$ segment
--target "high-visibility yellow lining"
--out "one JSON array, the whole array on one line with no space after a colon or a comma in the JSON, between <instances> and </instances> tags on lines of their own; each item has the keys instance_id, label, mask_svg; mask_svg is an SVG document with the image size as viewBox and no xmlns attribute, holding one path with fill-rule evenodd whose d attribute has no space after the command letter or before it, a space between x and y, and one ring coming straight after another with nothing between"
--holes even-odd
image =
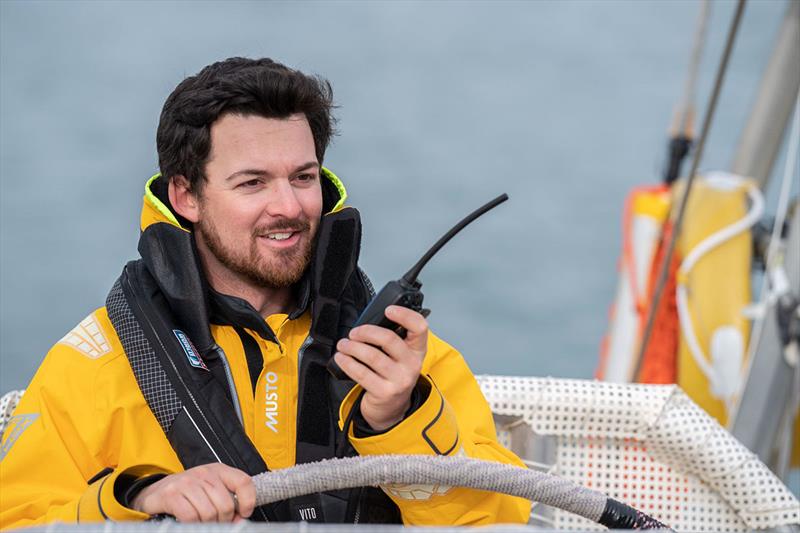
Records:
<instances>
[{"instance_id":1,"label":"high-visibility yellow lining","mask_svg":"<svg viewBox=\"0 0 800 533\"><path fill-rule=\"evenodd\" d=\"M179 227L182 227L170 209L159 200L152 192L150 188L151 184L157 179L161 177L161 173L156 173L146 182L145 189L145 199L162 215L175 225ZM334 185L338 192L340 197L336 204L333 207L330 212L336 212L342 208L347 198L347 192L343 183L333 172L323 166L320 172Z\"/></svg>"},{"instance_id":2,"label":"high-visibility yellow lining","mask_svg":"<svg viewBox=\"0 0 800 533\"><path fill-rule=\"evenodd\" d=\"M163 216L176 226L182 228L182 227L170 209L161 202L152 192L150 188L151 184L157 179L161 177L161 173L157 173L148 180L145 187L145 199Z\"/></svg>"},{"instance_id":3,"label":"high-visibility yellow lining","mask_svg":"<svg viewBox=\"0 0 800 533\"><path fill-rule=\"evenodd\" d=\"M345 186L342 182L333 172L326 168L322 167L321 171L324 176L331 181L336 188L339 193L340 197L338 201L331 210L331 213L335 212L339 210L343 207L345 202L347 198L347 194Z\"/></svg>"}]
</instances>

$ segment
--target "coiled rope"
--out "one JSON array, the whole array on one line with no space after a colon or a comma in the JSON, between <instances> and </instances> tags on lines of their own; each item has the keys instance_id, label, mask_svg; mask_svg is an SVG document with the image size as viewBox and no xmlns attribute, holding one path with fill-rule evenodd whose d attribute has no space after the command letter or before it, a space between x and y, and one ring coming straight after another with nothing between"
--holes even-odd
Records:
<instances>
[{"instance_id":1,"label":"coiled rope","mask_svg":"<svg viewBox=\"0 0 800 533\"><path fill-rule=\"evenodd\" d=\"M301 464L290 468L262 473L253 477L256 488L256 504L262 505L312 493L367 486L417 485L472 488L521 497L571 512L612 529L670 529L662 523L643 513L594 490L586 488L554 475L504 464L463 457L412 455L378 455L324 460L319 462ZM418 487L422 491L432 491L433 487Z\"/></svg>"}]
</instances>

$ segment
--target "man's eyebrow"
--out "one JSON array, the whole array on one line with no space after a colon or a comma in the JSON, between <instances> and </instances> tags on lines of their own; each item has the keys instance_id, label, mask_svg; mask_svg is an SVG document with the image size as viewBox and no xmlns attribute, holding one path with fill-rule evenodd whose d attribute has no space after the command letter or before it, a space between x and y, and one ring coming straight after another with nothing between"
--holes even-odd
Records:
<instances>
[{"instance_id":1,"label":"man's eyebrow","mask_svg":"<svg viewBox=\"0 0 800 533\"><path fill-rule=\"evenodd\" d=\"M261 169L244 169L233 173L224 180L227 181L243 175L258 177L267 177L271 175L269 172ZM319 167L319 163L316 161L309 161L297 167L293 172L294 173Z\"/></svg>"},{"instance_id":2,"label":"man's eyebrow","mask_svg":"<svg viewBox=\"0 0 800 533\"><path fill-rule=\"evenodd\" d=\"M249 175L258 177L267 176L270 174L264 170L254 169L244 169L233 173L226 178L226 181L228 181L242 175Z\"/></svg>"},{"instance_id":3,"label":"man's eyebrow","mask_svg":"<svg viewBox=\"0 0 800 533\"><path fill-rule=\"evenodd\" d=\"M313 168L317 168L321 165L316 161L310 161L303 164L296 168L294 172L299 172Z\"/></svg>"}]
</instances>

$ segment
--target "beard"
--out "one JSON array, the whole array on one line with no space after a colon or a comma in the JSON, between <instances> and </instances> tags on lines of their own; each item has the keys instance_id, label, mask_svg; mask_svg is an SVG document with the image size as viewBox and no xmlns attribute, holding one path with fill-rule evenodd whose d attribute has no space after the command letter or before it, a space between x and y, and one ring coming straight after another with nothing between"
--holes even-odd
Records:
<instances>
[{"instance_id":1,"label":"beard","mask_svg":"<svg viewBox=\"0 0 800 533\"><path fill-rule=\"evenodd\" d=\"M225 243L215 225L208 218L204 217L195 226L196 235L202 239L208 249L222 265L260 288L278 289L287 288L298 282L302 277L313 255L314 235L310 234L311 226L307 219L285 219L267 226L253 228L248 246L239 245L233 246L229 243ZM259 240L263 235L283 231L303 232L296 246L285 249L272 250L270 256L266 256L259 246Z\"/></svg>"}]
</instances>

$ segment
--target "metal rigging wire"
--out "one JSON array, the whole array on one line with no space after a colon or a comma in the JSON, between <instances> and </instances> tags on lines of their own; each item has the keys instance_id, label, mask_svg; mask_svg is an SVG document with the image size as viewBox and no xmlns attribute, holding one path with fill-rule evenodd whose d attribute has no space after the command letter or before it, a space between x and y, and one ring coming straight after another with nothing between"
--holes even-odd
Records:
<instances>
[{"instance_id":1,"label":"metal rigging wire","mask_svg":"<svg viewBox=\"0 0 800 533\"><path fill-rule=\"evenodd\" d=\"M682 104L682 112L680 122L678 125L677 132L681 133L685 132L692 127L691 121L696 97L696 91L700 61L705 44L708 24L711 8L711 0L704 0L701 5L701 10L698 17L688 75L685 83Z\"/></svg>"},{"instance_id":2,"label":"metal rigging wire","mask_svg":"<svg viewBox=\"0 0 800 533\"><path fill-rule=\"evenodd\" d=\"M685 157L689 154L694 141L695 103L699 66L706 40L706 36L711 7L711 0L703 0L700 11L698 15L687 77L685 83L682 98L675 110L673 119L670 129L668 149L668 157L663 176L664 183L670 185L679 177L682 164Z\"/></svg>"},{"instance_id":3,"label":"metal rigging wire","mask_svg":"<svg viewBox=\"0 0 800 533\"><path fill-rule=\"evenodd\" d=\"M677 240L680 233L688 199L693 185L713 118L724 78L744 9L746 0L738 0L736 10L728 34L724 51L718 68L712 93L704 119L696 150L693 157L691 168L686 184L681 197L673 228L664 257L659 267L657 281L651 307L648 311L648 317L641 341L633 375L634 379L639 376L649 341L651 337L656 315L667 279L669 267Z\"/></svg>"}]
</instances>

